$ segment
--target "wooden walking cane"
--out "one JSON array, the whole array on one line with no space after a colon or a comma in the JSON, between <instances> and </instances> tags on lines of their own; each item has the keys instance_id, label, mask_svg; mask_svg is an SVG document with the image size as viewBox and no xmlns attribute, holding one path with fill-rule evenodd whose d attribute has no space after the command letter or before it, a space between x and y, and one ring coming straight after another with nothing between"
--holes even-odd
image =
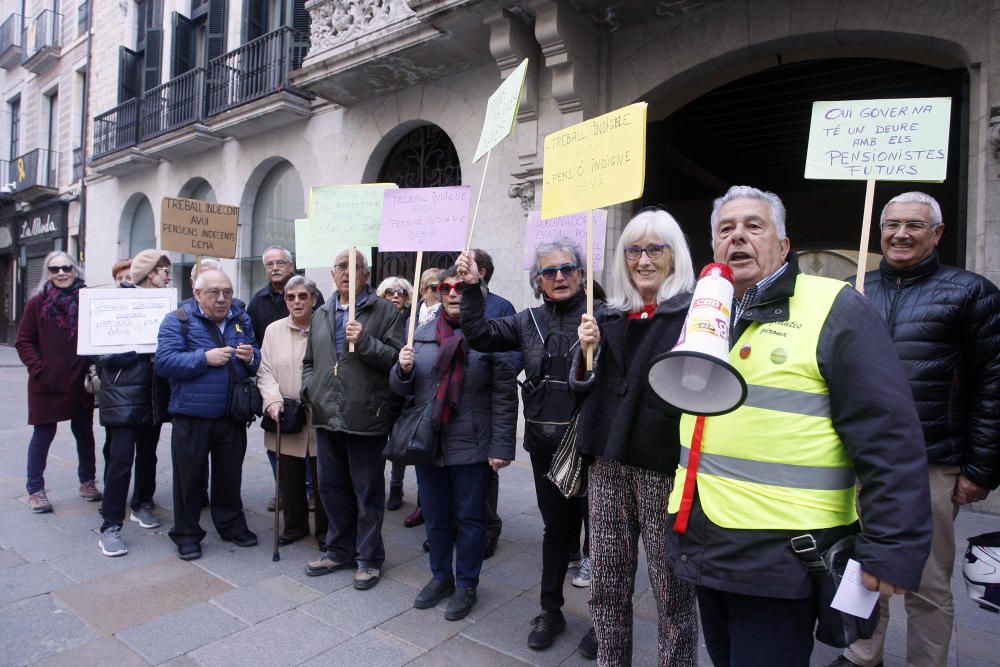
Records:
<instances>
[{"instance_id":1,"label":"wooden walking cane","mask_svg":"<svg viewBox=\"0 0 1000 667\"><path fill-rule=\"evenodd\" d=\"M281 465L280 461L281 453L281 412L279 411L278 419L275 420L276 424L275 491L274 536L274 545L272 558L272 562L276 562L280 561L279 546L279 514L281 513L283 502L280 493L280 477Z\"/></svg>"}]
</instances>

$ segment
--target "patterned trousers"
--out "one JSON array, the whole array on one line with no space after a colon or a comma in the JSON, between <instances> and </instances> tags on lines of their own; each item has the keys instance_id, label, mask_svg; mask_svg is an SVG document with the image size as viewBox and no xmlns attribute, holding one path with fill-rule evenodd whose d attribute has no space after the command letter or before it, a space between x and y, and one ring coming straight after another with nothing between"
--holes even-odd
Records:
<instances>
[{"instance_id":1,"label":"patterned trousers","mask_svg":"<svg viewBox=\"0 0 1000 667\"><path fill-rule=\"evenodd\" d=\"M658 664L662 667L696 665L698 658L698 626L694 586L675 577L666 564L667 530L666 502L672 485L672 478L656 472L598 458L589 468L589 499L592 579L590 607L598 643L598 664L604 666L627 666L631 664L633 639L633 596L638 557L638 540L641 535L646 552L649 577L658 612Z\"/></svg>"}]
</instances>

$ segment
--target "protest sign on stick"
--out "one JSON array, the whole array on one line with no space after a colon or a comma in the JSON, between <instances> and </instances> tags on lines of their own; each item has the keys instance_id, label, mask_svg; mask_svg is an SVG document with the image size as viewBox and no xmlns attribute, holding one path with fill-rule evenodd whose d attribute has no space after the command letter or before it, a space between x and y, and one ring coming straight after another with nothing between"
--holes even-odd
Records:
<instances>
[{"instance_id":1,"label":"protest sign on stick","mask_svg":"<svg viewBox=\"0 0 1000 667\"><path fill-rule=\"evenodd\" d=\"M417 251L416 267L413 285L419 285L424 250L461 250L465 241L469 218L470 189L467 185L450 187L385 190L378 244L380 251ZM412 345L416 318L416 298L411 300L411 310L406 344Z\"/></svg>"},{"instance_id":2,"label":"protest sign on stick","mask_svg":"<svg viewBox=\"0 0 1000 667\"><path fill-rule=\"evenodd\" d=\"M523 268L531 270L535 265L535 249L540 245L566 238L576 242L582 249L586 242L586 213L580 212L548 219L542 219L540 211L533 211L528 214L524 239ZM603 269L606 231L607 212L603 209L593 210L594 268L599 271Z\"/></svg>"},{"instance_id":3,"label":"protest sign on stick","mask_svg":"<svg viewBox=\"0 0 1000 667\"><path fill-rule=\"evenodd\" d=\"M592 210L638 198L643 193L645 169L646 103L641 101L546 136L544 143L542 217L546 219L587 210L588 314L593 315L592 278L594 271ZM587 369L592 369L594 349L587 347Z\"/></svg>"},{"instance_id":4,"label":"protest sign on stick","mask_svg":"<svg viewBox=\"0 0 1000 667\"><path fill-rule=\"evenodd\" d=\"M208 255L232 259L236 257L236 248L239 207L230 205L189 199L164 197L161 204L161 220L160 249L193 254L197 256Z\"/></svg>"},{"instance_id":5,"label":"protest sign on stick","mask_svg":"<svg viewBox=\"0 0 1000 667\"><path fill-rule=\"evenodd\" d=\"M304 251L306 262L299 261L299 268L312 265L326 266L343 250L348 250L349 276L349 319L354 320L356 295L356 251L358 247L369 248L377 243L379 222L381 218L382 191L397 185L389 183L313 187L310 191L309 217L307 222L296 220L296 252ZM349 345L349 352L354 352L354 343Z\"/></svg>"},{"instance_id":6,"label":"protest sign on stick","mask_svg":"<svg viewBox=\"0 0 1000 667\"><path fill-rule=\"evenodd\" d=\"M863 224L858 258L856 288L863 293L876 180L941 182L946 179L951 103L951 98L908 98L898 99L835 101L818 101L813 104L805 172L808 179L867 180Z\"/></svg>"},{"instance_id":7,"label":"protest sign on stick","mask_svg":"<svg viewBox=\"0 0 1000 667\"><path fill-rule=\"evenodd\" d=\"M137 289L92 288L79 290L78 340L77 355L100 355L126 352L151 353L156 351L159 327L164 317L175 309L177 304L177 290L172 288L154 289Z\"/></svg>"},{"instance_id":8,"label":"protest sign on stick","mask_svg":"<svg viewBox=\"0 0 1000 667\"><path fill-rule=\"evenodd\" d=\"M482 174L479 192L469 228L465 250L470 248L481 197L488 170L490 156L493 148L509 135L516 123L517 114L526 76L529 60L525 58L501 84L488 99L486 112L483 126L473 161L478 162L485 154L486 160Z\"/></svg>"}]
</instances>

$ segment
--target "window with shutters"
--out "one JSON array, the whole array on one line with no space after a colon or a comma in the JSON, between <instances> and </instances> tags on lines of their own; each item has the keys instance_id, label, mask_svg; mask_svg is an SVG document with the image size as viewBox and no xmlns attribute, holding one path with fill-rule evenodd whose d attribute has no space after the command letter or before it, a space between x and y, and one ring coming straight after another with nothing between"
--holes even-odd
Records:
<instances>
[{"instance_id":1,"label":"window with shutters","mask_svg":"<svg viewBox=\"0 0 1000 667\"><path fill-rule=\"evenodd\" d=\"M136 0L136 46L133 52L134 58L128 63L123 62L119 75L119 99L120 103L142 94L161 83L163 40L163 0ZM123 97L129 93L133 93L131 97Z\"/></svg>"}]
</instances>

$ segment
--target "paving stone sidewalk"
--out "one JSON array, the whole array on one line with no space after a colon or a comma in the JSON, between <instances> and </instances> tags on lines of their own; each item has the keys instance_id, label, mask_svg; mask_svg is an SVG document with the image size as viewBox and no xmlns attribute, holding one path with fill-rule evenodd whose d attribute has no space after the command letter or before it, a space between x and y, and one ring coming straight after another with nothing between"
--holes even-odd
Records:
<instances>
[{"instance_id":1,"label":"paving stone sidewalk","mask_svg":"<svg viewBox=\"0 0 1000 667\"><path fill-rule=\"evenodd\" d=\"M575 644L588 629L587 590L565 585L568 629L546 652L531 651L525 644L531 618L538 612L542 523L535 504L532 477L526 456L501 473L500 512L504 525L499 550L484 566L477 605L467 620L447 622L438 610L413 610L413 597L429 577L427 558L421 549L424 529L401 526L417 497L412 470L408 471L403 509L386 513L384 532L387 554L383 579L372 591L354 591L351 571L311 579L303 574L303 565L317 556L316 542L302 541L281 549L281 561L272 562L273 516L264 509L274 489L258 426L251 427L243 478L244 499L249 525L260 537L261 545L247 549L219 541L206 511L201 522L209 532L200 561L180 562L166 533L172 523L169 426L160 439L156 502L163 527L148 531L129 521L122 531L130 552L122 558L103 557L98 547L99 506L77 497L75 448L67 424L61 425L50 454L45 478L55 513L35 516L27 510L24 483L25 451L31 430L26 424L26 374L11 347L0 348L0 665L293 665L586 665ZM957 620L949 664L964 667L1000 665L1000 617L981 610L968 599L958 571L954 580ZM635 665L656 665L656 614L643 561L635 585ZM896 667L905 664L905 621L900 600L895 599L885 665ZM1000 517L963 510L957 522L961 551L968 536L1000 528ZM826 665L838 652L820 644L814 651L812 665ZM99 453L104 430L95 426ZM701 664L710 664L702 645Z\"/></svg>"}]
</instances>

